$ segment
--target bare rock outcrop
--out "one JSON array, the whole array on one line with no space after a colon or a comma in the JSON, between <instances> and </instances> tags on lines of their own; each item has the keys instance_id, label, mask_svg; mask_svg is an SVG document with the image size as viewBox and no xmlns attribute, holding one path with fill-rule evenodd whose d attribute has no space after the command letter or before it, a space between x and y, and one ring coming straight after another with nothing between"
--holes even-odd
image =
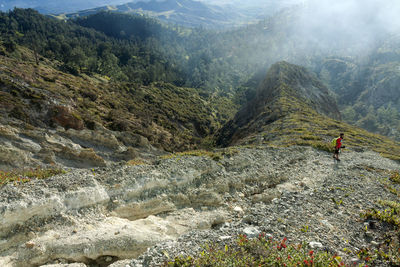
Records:
<instances>
[{"instance_id":1,"label":"bare rock outcrop","mask_svg":"<svg viewBox=\"0 0 400 267\"><path fill-rule=\"evenodd\" d=\"M41 129L36 127L24 125L23 123L17 121L13 124L7 122L4 126L0 121L0 169L6 169L23 168L43 166L55 166L64 167L83 168L104 167L113 162L128 161L140 157L151 158L162 153L151 146L147 139L142 136L127 132L115 132L99 126L97 130L76 130L76 127L71 127L67 130L61 127L54 129Z\"/></svg>"},{"instance_id":2,"label":"bare rock outcrop","mask_svg":"<svg viewBox=\"0 0 400 267\"><path fill-rule=\"evenodd\" d=\"M274 230L274 220L291 209L289 205L295 205L300 210L317 208L308 204L321 200L312 193L326 189L325 183L329 182L333 185L344 177L351 177L360 173L366 165L366 170L381 169L390 171L399 169L399 164L369 152L349 152L344 158L343 167L335 166L327 153L304 147L278 148L259 147L255 148L232 148L219 151L220 157L177 155L157 161L153 164L144 164L133 166L115 166L90 170L76 170L44 180L38 180L16 186L11 183L0 188L0 262L2 266L19 267L37 266L52 264L59 267L74 263L84 266L119 266L119 261L133 259L150 251L154 251L152 266L166 259L160 256L161 251L146 249L161 244L167 244L165 250L173 252L178 243L188 247L192 241L197 247L204 243L204 234L217 239L221 236L232 236L240 231L257 232L262 227ZM339 222L320 211L320 221L333 227L339 227ZM294 212L293 224L297 220L302 223L305 218L296 217L298 213ZM369 180L374 176L384 174L374 172L367 176ZM322 205L329 212L329 201ZM335 231L329 231L334 237L332 243L336 238ZM281 234L284 229L277 225ZM298 207L294 203L304 203Z\"/></svg>"}]
</instances>

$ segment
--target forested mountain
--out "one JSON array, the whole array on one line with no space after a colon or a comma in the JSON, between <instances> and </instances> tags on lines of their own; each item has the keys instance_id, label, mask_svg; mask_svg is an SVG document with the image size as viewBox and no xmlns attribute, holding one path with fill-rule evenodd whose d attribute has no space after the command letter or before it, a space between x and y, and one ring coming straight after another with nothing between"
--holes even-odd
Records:
<instances>
[{"instance_id":1,"label":"forested mountain","mask_svg":"<svg viewBox=\"0 0 400 267\"><path fill-rule=\"evenodd\" d=\"M168 23L189 27L201 27L211 29L227 29L255 23L285 8L296 5L301 3L301 0L290 0L244 1L221 1L205 0L201 1L197 0L147 0L145 1L135 1L120 5L110 6L110 5L84 10L78 12L65 14L65 12L59 15L60 18L73 18L91 15L103 11L109 11L132 14L144 14L148 16L157 18Z\"/></svg>"},{"instance_id":2,"label":"forested mountain","mask_svg":"<svg viewBox=\"0 0 400 267\"><path fill-rule=\"evenodd\" d=\"M108 77L115 81L130 81L147 84L158 81L168 82L178 86L198 88L211 95L215 94L227 96L238 104L243 104L254 95L255 88L262 80L269 66L278 61L284 60L304 66L315 73L335 93L344 119L370 130L399 138L399 98L397 89L399 56L397 50L398 39L396 24L389 28L387 21L377 21L372 28L368 19L374 12L381 12L386 6L379 8L371 6L365 11L352 11L353 13L323 15L329 22L322 24L314 23L320 19L308 16L316 11L314 6L310 5L287 9L254 25L222 32L172 26L141 16L104 12L65 22L43 17L31 10L16 10L7 14L3 12L1 21L2 36L6 49L11 51L16 43L29 46L39 55L59 61L60 69L75 74L100 74ZM353 17L357 17L359 21L355 25ZM337 22L339 15L343 23ZM353 25L351 30L347 30L349 25Z\"/></svg>"},{"instance_id":3,"label":"forested mountain","mask_svg":"<svg viewBox=\"0 0 400 267\"><path fill-rule=\"evenodd\" d=\"M16 9L0 15L0 263L1 267L76 266L259 265L322 265L399 265L399 249L400 143L393 138L400 140L400 9L394 1L364 0L323 0L310 0L251 25L225 30L213 30L168 24L151 17L106 11L68 20L43 15L33 9ZM332 159L333 142L340 132L344 132L346 149L340 158Z\"/></svg>"},{"instance_id":4,"label":"forested mountain","mask_svg":"<svg viewBox=\"0 0 400 267\"><path fill-rule=\"evenodd\" d=\"M256 21L238 12L236 12L231 9L227 9L217 6L208 5L199 1L187 0L166 0L162 1L154 0L150 1L131 2L122 5L112 6L107 6L76 12L77 13L65 14L67 18L81 17L97 13L101 11L109 11L132 14L141 14L156 18L169 23L189 27L203 27L212 29L213 28L217 29L235 26L239 26L250 21Z\"/></svg>"}]
</instances>

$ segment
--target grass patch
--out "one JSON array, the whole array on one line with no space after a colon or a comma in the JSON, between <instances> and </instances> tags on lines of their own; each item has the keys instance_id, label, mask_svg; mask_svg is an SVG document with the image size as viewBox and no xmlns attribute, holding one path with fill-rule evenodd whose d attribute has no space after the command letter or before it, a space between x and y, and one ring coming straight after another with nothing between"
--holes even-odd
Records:
<instances>
[{"instance_id":1,"label":"grass patch","mask_svg":"<svg viewBox=\"0 0 400 267\"><path fill-rule=\"evenodd\" d=\"M393 172L390 177L389 179L394 183L400 185L400 173L398 172Z\"/></svg>"},{"instance_id":2,"label":"grass patch","mask_svg":"<svg viewBox=\"0 0 400 267\"><path fill-rule=\"evenodd\" d=\"M347 148L352 149L371 150L377 152L383 157L391 159L396 161L400 161L400 144L386 137L376 134L371 133L358 127L337 121L317 113L313 110L306 107L298 107L298 111L294 111L283 116L278 120L263 127L262 131L265 144L270 145L287 147L295 145L306 146L310 146L322 151L333 152L333 147L331 144L332 139L339 136L342 131L345 135L344 144ZM292 103L294 107L297 103ZM301 112L304 110L308 112Z\"/></svg>"},{"instance_id":3,"label":"grass patch","mask_svg":"<svg viewBox=\"0 0 400 267\"><path fill-rule=\"evenodd\" d=\"M0 187L5 185L9 183L14 183L14 185L16 185L26 183L31 181L35 179L45 179L59 174L63 174L67 172L61 169L48 169L34 168L36 169L19 170L15 170L7 172L5 171L1 171L0 169Z\"/></svg>"},{"instance_id":4,"label":"grass patch","mask_svg":"<svg viewBox=\"0 0 400 267\"><path fill-rule=\"evenodd\" d=\"M186 257L180 256L164 264L164 266L333 266L344 266L345 264L339 256L331 254L327 252L317 251L312 250L307 244L288 244L286 238L282 240L276 241L264 234L260 234L258 238L249 239L244 235L240 235L236 241L230 245L206 245L203 251L195 257L190 256Z\"/></svg>"}]
</instances>

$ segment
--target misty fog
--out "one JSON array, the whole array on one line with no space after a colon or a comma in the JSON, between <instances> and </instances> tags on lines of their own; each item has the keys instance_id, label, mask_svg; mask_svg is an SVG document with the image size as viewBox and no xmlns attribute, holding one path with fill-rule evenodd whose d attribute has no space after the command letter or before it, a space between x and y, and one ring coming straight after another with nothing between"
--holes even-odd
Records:
<instances>
[{"instance_id":1,"label":"misty fog","mask_svg":"<svg viewBox=\"0 0 400 267\"><path fill-rule=\"evenodd\" d=\"M393 34L400 34L400 1L394 0L337 0L333 1L329 0L309 0L304 3L303 7L304 9L300 16L299 21L295 28L297 32L303 39L319 44L320 48L346 50L350 49L354 52L363 53L374 47L381 39Z\"/></svg>"}]
</instances>

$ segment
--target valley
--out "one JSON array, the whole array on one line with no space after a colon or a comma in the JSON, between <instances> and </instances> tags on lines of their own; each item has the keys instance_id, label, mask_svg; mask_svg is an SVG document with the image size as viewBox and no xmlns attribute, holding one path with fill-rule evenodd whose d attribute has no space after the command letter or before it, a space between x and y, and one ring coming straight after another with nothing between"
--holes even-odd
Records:
<instances>
[{"instance_id":1,"label":"valley","mask_svg":"<svg viewBox=\"0 0 400 267\"><path fill-rule=\"evenodd\" d=\"M184 266L393 266L399 265L400 115L398 25L384 4L377 6L372 2L362 11L341 8L340 1L327 12L324 0L293 6L284 1L285 9L269 6L272 14L260 19L248 9L246 15L256 20L246 25L219 27L229 19L221 6L210 9L210 1L196 2L184 1L115 3L119 10L81 9L69 17L45 16L34 10L17 8L0 16L0 265L8 267L107 267ZM340 162L333 159L332 139L343 132L345 136ZM130 11L151 8L163 14L174 7L168 21ZM198 17L205 17L209 26L199 27ZM320 17L324 15L338 27L331 27ZM368 19L374 13L381 14L375 18L373 27ZM308 15L317 9L321 11L312 18ZM256 3L248 3L240 12ZM212 4L226 5L218 0ZM359 21L354 24L353 14Z\"/></svg>"}]
</instances>

